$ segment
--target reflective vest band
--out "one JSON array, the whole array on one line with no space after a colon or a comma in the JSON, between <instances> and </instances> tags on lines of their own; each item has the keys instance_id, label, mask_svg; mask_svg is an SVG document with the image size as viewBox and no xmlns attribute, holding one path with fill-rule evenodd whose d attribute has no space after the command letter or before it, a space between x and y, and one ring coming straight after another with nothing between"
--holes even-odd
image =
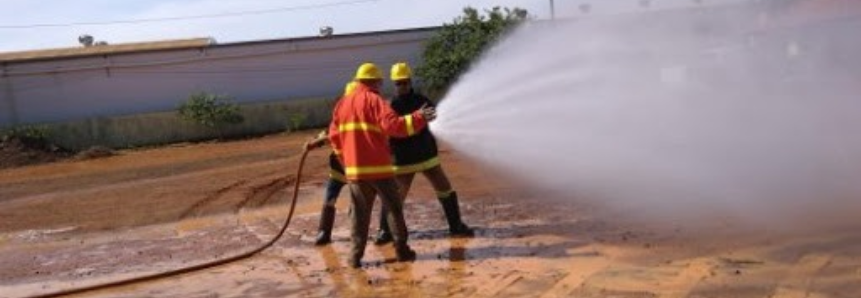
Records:
<instances>
[{"instance_id":1,"label":"reflective vest band","mask_svg":"<svg viewBox=\"0 0 861 298\"><path fill-rule=\"evenodd\" d=\"M398 174L406 174L411 173L422 172L429 169L434 167L440 165L439 157L434 157L423 162L418 163L409 165L397 166L395 168L395 172Z\"/></svg>"},{"instance_id":2,"label":"reflective vest band","mask_svg":"<svg viewBox=\"0 0 861 298\"><path fill-rule=\"evenodd\" d=\"M438 198L443 199L449 199L454 192L454 190L450 190L446 191L437 191L436 194Z\"/></svg>"},{"instance_id":3,"label":"reflective vest band","mask_svg":"<svg viewBox=\"0 0 861 298\"><path fill-rule=\"evenodd\" d=\"M376 125L364 122L347 122L349 123L339 124L339 132L356 131L369 131L379 133L383 133L380 127Z\"/></svg>"},{"instance_id":4,"label":"reflective vest band","mask_svg":"<svg viewBox=\"0 0 861 298\"><path fill-rule=\"evenodd\" d=\"M415 133L415 129L413 123L413 116L411 115L407 115L406 117L405 115L406 128L407 136L413 136Z\"/></svg>"},{"instance_id":5,"label":"reflective vest band","mask_svg":"<svg viewBox=\"0 0 861 298\"><path fill-rule=\"evenodd\" d=\"M343 183L346 183L347 181L346 177L341 173L333 169L330 169L329 176L329 178Z\"/></svg>"},{"instance_id":6,"label":"reflective vest band","mask_svg":"<svg viewBox=\"0 0 861 298\"><path fill-rule=\"evenodd\" d=\"M387 174L394 174L395 170L394 166L389 165L387 166L377 166L355 167L346 167L345 172L347 176L352 177L362 175Z\"/></svg>"}]
</instances>

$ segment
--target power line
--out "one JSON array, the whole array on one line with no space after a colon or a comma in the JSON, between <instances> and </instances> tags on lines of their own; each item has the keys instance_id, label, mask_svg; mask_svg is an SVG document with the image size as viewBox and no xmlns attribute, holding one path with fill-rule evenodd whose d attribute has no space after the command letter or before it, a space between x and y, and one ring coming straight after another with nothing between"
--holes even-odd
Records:
<instances>
[{"instance_id":1,"label":"power line","mask_svg":"<svg viewBox=\"0 0 861 298\"><path fill-rule=\"evenodd\" d=\"M86 26L105 25L133 24L144 23L165 22L189 20L202 19L218 18L279 13L286 12L317 9L366 3L375 2L380 0L354 0L350 1L345 1L311 5L286 7L270 9L212 14L184 16L155 18L150 18L126 20L101 21L85 22L57 23L26 24L22 25L0 25L0 29L30 29L35 28L58 27Z\"/></svg>"}]
</instances>

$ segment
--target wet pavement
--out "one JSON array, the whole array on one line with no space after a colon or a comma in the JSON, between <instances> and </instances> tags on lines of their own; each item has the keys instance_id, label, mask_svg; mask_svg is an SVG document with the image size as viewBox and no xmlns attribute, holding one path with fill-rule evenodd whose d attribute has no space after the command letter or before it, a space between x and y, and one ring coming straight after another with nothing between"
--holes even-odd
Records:
<instances>
[{"instance_id":1,"label":"wet pavement","mask_svg":"<svg viewBox=\"0 0 861 298\"><path fill-rule=\"evenodd\" d=\"M325 152L312 153L301 188L297 214L286 235L268 250L246 260L165 279L82 294L77 297L778 297L857 297L861 290L861 238L851 226L825 233L798 235L743 232L717 228L707 233L683 225L655 227L629 220L624 215L588 205L573 198L560 198L523 190L449 153L443 154L445 167L461 195L465 221L478 230L474 238L449 238L442 212L426 182L419 178L406 204L411 244L419 254L417 262L396 263L393 247L368 245L362 270L346 267L349 244L347 192L340 198L332 245L313 247L325 170ZM259 246L276 234L287 212L288 187L295 181L296 152L283 149L300 144L307 135L291 135L222 144L199 144L130 152L104 160L66 163L0 171L0 297L21 297L173 269L229 256Z\"/></svg>"}]
</instances>

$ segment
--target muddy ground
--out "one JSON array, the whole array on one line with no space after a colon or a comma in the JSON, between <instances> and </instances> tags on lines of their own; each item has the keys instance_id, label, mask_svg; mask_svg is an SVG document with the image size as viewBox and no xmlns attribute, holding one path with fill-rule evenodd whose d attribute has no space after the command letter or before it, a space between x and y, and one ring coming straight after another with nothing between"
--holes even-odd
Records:
<instances>
[{"instance_id":1,"label":"muddy ground","mask_svg":"<svg viewBox=\"0 0 861 298\"><path fill-rule=\"evenodd\" d=\"M326 173L326 150L311 153L302 182L296 218L284 237L270 249L247 260L167 279L77 295L81 297L733 297L832 297L861 298L861 224L827 232L797 234L739 231L731 227L696 232L683 223L658 228L625 219L625 213L602 209L575 198L564 198L526 191L446 150L442 155L444 166L461 196L465 220L477 228L477 236L470 239L448 239L441 211L428 184L419 178L407 202L411 243L420 255L415 263L394 263L392 246L368 246L365 269L356 270L345 267L349 245L346 192L341 195L333 245L320 248L312 246ZM0 171L0 297L25 297L74 287L152 273L224 257L253 248L275 235L284 219L302 144L311 132L224 143L183 144L157 149L121 152L116 156L90 161L69 161Z\"/></svg>"},{"instance_id":2,"label":"muddy ground","mask_svg":"<svg viewBox=\"0 0 861 298\"><path fill-rule=\"evenodd\" d=\"M0 139L0 169L4 169L54 162L72 157L72 152L52 145L47 144L43 141L17 137L3 136Z\"/></svg>"}]
</instances>

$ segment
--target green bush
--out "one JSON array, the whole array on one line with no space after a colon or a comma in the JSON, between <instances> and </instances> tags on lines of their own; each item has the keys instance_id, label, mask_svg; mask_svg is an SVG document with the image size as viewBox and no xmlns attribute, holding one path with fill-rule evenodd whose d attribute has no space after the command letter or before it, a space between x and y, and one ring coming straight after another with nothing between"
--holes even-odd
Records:
<instances>
[{"instance_id":1,"label":"green bush","mask_svg":"<svg viewBox=\"0 0 861 298\"><path fill-rule=\"evenodd\" d=\"M231 102L231 99L227 97L204 92L200 92L191 95L187 101L178 108L178 115L184 120L208 127L212 128L241 123L245 120L239 112L239 106Z\"/></svg>"},{"instance_id":2,"label":"green bush","mask_svg":"<svg viewBox=\"0 0 861 298\"><path fill-rule=\"evenodd\" d=\"M3 142L12 139L17 139L27 143L38 144L47 144L49 133L48 127L40 126L35 126L25 125L10 128L2 131L1 137Z\"/></svg>"},{"instance_id":3,"label":"green bush","mask_svg":"<svg viewBox=\"0 0 861 298\"><path fill-rule=\"evenodd\" d=\"M430 93L439 94L445 90L487 49L491 46L502 36L516 26L529 18L528 12L524 9L518 8L513 9L496 7L491 10L485 10L485 15L480 14L476 9L468 7L463 10L464 15L457 18L450 24L445 24L425 45L423 53L423 63L416 70L424 85Z\"/></svg>"},{"instance_id":4,"label":"green bush","mask_svg":"<svg viewBox=\"0 0 861 298\"><path fill-rule=\"evenodd\" d=\"M305 123L307 119L308 118L306 113L296 112L292 112L294 113L288 113L289 125L287 132L291 132L296 131L304 127Z\"/></svg>"}]
</instances>

